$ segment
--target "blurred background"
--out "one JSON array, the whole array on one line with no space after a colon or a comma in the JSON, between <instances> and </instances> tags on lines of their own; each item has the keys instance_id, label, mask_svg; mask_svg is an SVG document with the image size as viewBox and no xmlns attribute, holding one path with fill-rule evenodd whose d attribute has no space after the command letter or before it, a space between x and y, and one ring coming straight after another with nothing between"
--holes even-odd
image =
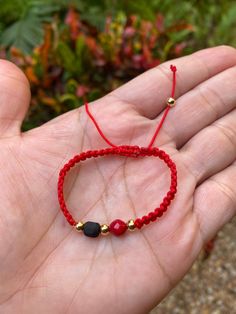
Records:
<instances>
[{"instance_id":1,"label":"blurred background","mask_svg":"<svg viewBox=\"0 0 236 314\"><path fill-rule=\"evenodd\" d=\"M72 1L60 0L0 0L0 58L10 59L23 70L30 81L32 93L31 107L22 129L27 130L40 125L58 115L82 105L85 99L90 101L98 98L141 73L167 60L185 55L200 49L221 44L236 46L236 1L214 1L208 0L202 1L138 0L134 1L124 0L76 0ZM236 271L234 266L236 261L236 245L233 241L236 237L235 228L236 224L233 220L218 236L218 240L209 243L189 274L182 283L153 313L175 313L232 314L236 313Z\"/></svg>"},{"instance_id":2,"label":"blurred background","mask_svg":"<svg viewBox=\"0 0 236 314\"><path fill-rule=\"evenodd\" d=\"M24 130L37 126L57 115L81 105L85 98L90 101L99 97L148 69L168 59L178 57L206 47L222 44L226 44L236 46L236 1L200 1L138 0L134 1L124 0L18 0L0 0L0 57L9 59L21 67L30 81L32 90L32 103L30 112L24 124Z\"/></svg>"}]
</instances>

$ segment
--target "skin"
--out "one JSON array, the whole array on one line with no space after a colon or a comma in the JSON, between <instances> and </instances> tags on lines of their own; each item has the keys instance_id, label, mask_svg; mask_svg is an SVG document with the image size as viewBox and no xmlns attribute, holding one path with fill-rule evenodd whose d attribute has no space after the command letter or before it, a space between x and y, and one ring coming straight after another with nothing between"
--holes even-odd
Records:
<instances>
[{"instance_id":1,"label":"skin","mask_svg":"<svg viewBox=\"0 0 236 314\"><path fill-rule=\"evenodd\" d=\"M176 106L172 108L154 144L169 153L177 165L178 177L178 189L177 196L164 216L156 222L121 237L109 236L92 239L79 234L67 223L59 209L57 198L57 180L59 170L68 159L82 151L107 147L82 107L61 116L39 127L24 133L19 130L28 108L30 99L29 85L23 73L9 61L0 61L0 209L0 313L8 314L55 313L91 313L147 313L167 295L189 270L205 242L212 238L235 214L236 210L236 108L236 51L233 47L221 46L200 51L191 55L167 62L147 72L106 96L90 104L90 109L104 132L113 143L147 146L165 107L165 100L170 95L172 76L169 66L175 64L178 70L177 75ZM160 160L154 158L136 159L121 157L107 157L87 161L74 168L67 177L65 191L68 206L76 219L85 221L90 220L107 224L118 217L124 220L141 216L157 207L169 187L169 172Z\"/></svg>"}]
</instances>

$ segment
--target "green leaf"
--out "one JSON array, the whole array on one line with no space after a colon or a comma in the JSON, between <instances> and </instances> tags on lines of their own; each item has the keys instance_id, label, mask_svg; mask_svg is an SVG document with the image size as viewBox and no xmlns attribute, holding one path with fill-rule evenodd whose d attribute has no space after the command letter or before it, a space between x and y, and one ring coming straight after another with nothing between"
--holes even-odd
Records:
<instances>
[{"instance_id":1,"label":"green leaf","mask_svg":"<svg viewBox=\"0 0 236 314\"><path fill-rule=\"evenodd\" d=\"M85 40L83 36L79 36L76 41L76 54L77 64L76 62L77 67L78 75L82 72L87 59L88 53L87 46L85 44Z\"/></svg>"},{"instance_id":2,"label":"green leaf","mask_svg":"<svg viewBox=\"0 0 236 314\"><path fill-rule=\"evenodd\" d=\"M43 25L46 22L50 22L52 19L52 15L58 10L60 6L47 4L46 0L36 1L38 0L27 0L23 8L18 5L21 11L21 15L17 16L17 20L5 29L2 33L0 37L0 44L8 48L13 46L19 49L26 54L30 54L35 46L40 45L43 39L44 32Z\"/></svg>"},{"instance_id":3,"label":"green leaf","mask_svg":"<svg viewBox=\"0 0 236 314\"><path fill-rule=\"evenodd\" d=\"M93 7L88 7L88 9L81 12L81 19L88 21L91 25L95 26L97 29L101 31L104 30L106 17L106 12L102 10L99 6L95 6Z\"/></svg>"},{"instance_id":4,"label":"green leaf","mask_svg":"<svg viewBox=\"0 0 236 314\"><path fill-rule=\"evenodd\" d=\"M188 29L184 29L184 30L176 32L169 32L168 34L171 40L175 43L183 41L189 34L193 32L192 30Z\"/></svg>"},{"instance_id":5,"label":"green leaf","mask_svg":"<svg viewBox=\"0 0 236 314\"><path fill-rule=\"evenodd\" d=\"M8 25L19 19L22 15L25 7L29 1L30 0L21 1L23 0L14 0L8 1L4 0L0 0L0 19L3 24Z\"/></svg>"},{"instance_id":6,"label":"green leaf","mask_svg":"<svg viewBox=\"0 0 236 314\"><path fill-rule=\"evenodd\" d=\"M67 110L69 110L79 107L80 104L78 99L75 95L71 94L64 94L59 97L59 100L60 102L65 104L67 108Z\"/></svg>"},{"instance_id":7,"label":"green leaf","mask_svg":"<svg viewBox=\"0 0 236 314\"><path fill-rule=\"evenodd\" d=\"M23 20L18 21L13 24L4 31L1 36L0 41L3 46L8 47L12 46L16 47L26 54L29 54L35 46L40 44L43 39L43 34L44 32L40 21L37 17L33 16L29 16Z\"/></svg>"},{"instance_id":8,"label":"green leaf","mask_svg":"<svg viewBox=\"0 0 236 314\"><path fill-rule=\"evenodd\" d=\"M76 73L77 70L75 66L76 64L76 56L69 46L65 43L61 41L58 44L57 49L57 53L58 51L59 58L63 66L68 72L72 73Z\"/></svg>"},{"instance_id":9,"label":"green leaf","mask_svg":"<svg viewBox=\"0 0 236 314\"><path fill-rule=\"evenodd\" d=\"M219 22L215 31L214 37L216 45L217 44L226 44L230 42L235 44L236 42L235 37L236 39L236 5L231 6L225 14L224 14Z\"/></svg>"}]
</instances>

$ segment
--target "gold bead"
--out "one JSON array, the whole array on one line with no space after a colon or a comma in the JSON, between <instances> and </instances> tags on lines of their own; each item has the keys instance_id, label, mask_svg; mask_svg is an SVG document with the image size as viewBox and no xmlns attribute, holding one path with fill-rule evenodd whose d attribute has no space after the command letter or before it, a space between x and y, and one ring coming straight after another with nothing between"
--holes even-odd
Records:
<instances>
[{"instance_id":1,"label":"gold bead","mask_svg":"<svg viewBox=\"0 0 236 314\"><path fill-rule=\"evenodd\" d=\"M167 105L171 107L175 106L175 99L171 97L170 96L167 100Z\"/></svg>"},{"instance_id":2,"label":"gold bead","mask_svg":"<svg viewBox=\"0 0 236 314\"><path fill-rule=\"evenodd\" d=\"M75 227L77 231L82 231L84 227L84 223L81 221L79 221L76 225Z\"/></svg>"},{"instance_id":3,"label":"gold bead","mask_svg":"<svg viewBox=\"0 0 236 314\"><path fill-rule=\"evenodd\" d=\"M130 231L132 231L136 228L135 223L133 219L131 219L127 222L127 226Z\"/></svg>"},{"instance_id":4,"label":"gold bead","mask_svg":"<svg viewBox=\"0 0 236 314\"><path fill-rule=\"evenodd\" d=\"M101 234L103 235L107 235L109 232L109 226L106 224L102 224L101 227Z\"/></svg>"}]
</instances>

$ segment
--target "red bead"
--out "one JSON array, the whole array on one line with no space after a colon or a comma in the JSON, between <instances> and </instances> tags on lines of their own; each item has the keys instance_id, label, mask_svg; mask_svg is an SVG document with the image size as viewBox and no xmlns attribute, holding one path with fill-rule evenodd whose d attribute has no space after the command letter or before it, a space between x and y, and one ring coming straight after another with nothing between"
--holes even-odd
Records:
<instances>
[{"instance_id":1,"label":"red bead","mask_svg":"<svg viewBox=\"0 0 236 314\"><path fill-rule=\"evenodd\" d=\"M119 219L117 219L112 222L111 223L109 227L110 232L117 236L119 236L123 234L127 229L127 226L125 222Z\"/></svg>"}]
</instances>

